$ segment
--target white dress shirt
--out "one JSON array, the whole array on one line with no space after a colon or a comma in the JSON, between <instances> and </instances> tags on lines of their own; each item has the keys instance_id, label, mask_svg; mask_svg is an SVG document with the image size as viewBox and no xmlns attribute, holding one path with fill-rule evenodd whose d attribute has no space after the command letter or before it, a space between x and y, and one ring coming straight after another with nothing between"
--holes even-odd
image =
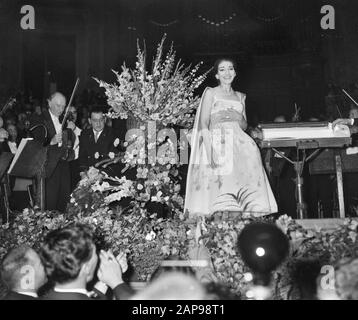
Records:
<instances>
[{"instance_id":1,"label":"white dress shirt","mask_svg":"<svg viewBox=\"0 0 358 320\"><path fill-rule=\"evenodd\" d=\"M103 131L104 130L102 130L98 132L94 130L93 129L95 142L97 142L100 136ZM97 136L97 141L96 138L96 134Z\"/></svg>"},{"instance_id":2,"label":"white dress shirt","mask_svg":"<svg viewBox=\"0 0 358 320\"><path fill-rule=\"evenodd\" d=\"M60 133L62 130L61 124L58 117L52 114L51 110L49 108L49 113L50 115L55 128L56 134Z\"/></svg>"}]
</instances>

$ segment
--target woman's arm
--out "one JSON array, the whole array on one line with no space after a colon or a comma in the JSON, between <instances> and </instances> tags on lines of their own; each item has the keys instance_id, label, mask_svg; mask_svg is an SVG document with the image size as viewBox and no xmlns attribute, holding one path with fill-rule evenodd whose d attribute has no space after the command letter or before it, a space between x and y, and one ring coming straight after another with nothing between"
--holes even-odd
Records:
<instances>
[{"instance_id":1,"label":"woman's arm","mask_svg":"<svg viewBox=\"0 0 358 320\"><path fill-rule=\"evenodd\" d=\"M211 135L209 129L211 108L213 100L213 93L211 88L210 88L205 91L204 96L202 101L201 112L199 120L199 130L200 134L203 138L204 145L208 162L209 162L210 165L212 162L212 148Z\"/></svg>"},{"instance_id":2,"label":"woman's arm","mask_svg":"<svg viewBox=\"0 0 358 320\"><path fill-rule=\"evenodd\" d=\"M240 121L240 126L244 132L246 130L248 125L247 125L246 108L245 104L246 96L245 94L237 92L237 94L241 99L243 108L242 115L243 113L243 117ZM241 97L240 96L241 94Z\"/></svg>"}]
</instances>

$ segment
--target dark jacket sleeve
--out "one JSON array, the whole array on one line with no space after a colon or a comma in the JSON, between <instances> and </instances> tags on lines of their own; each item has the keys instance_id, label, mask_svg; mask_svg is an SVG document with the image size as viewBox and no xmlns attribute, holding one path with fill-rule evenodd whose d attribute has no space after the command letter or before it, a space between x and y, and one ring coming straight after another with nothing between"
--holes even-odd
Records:
<instances>
[{"instance_id":1,"label":"dark jacket sleeve","mask_svg":"<svg viewBox=\"0 0 358 320\"><path fill-rule=\"evenodd\" d=\"M127 300L132 296L133 296L135 292L128 284L124 283L122 283L113 289L113 293L117 301L118 300Z\"/></svg>"},{"instance_id":2,"label":"dark jacket sleeve","mask_svg":"<svg viewBox=\"0 0 358 320\"><path fill-rule=\"evenodd\" d=\"M355 118L354 121L353 125L356 126L358 126L358 118Z\"/></svg>"},{"instance_id":3,"label":"dark jacket sleeve","mask_svg":"<svg viewBox=\"0 0 358 320\"><path fill-rule=\"evenodd\" d=\"M86 141L87 137L85 133L82 130L82 132L79 139L80 140L79 147L79 166L81 171L84 171L88 169L88 156L87 152Z\"/></svg>"},{"instance_id":4,"label":"dark jacket sleeve","mask_svg":"<svg viewBox=\"0 0 358 320\"><path fill-rule=\"evenodd\" d=\"M49 136L49 132L47 130L47 139L46 137L46 133L44 127L40 126L41 125L45 126L48 129L43 118L35 114L33 114L30 119L30 128L34 128L31 132L31 133L35 140L39 141L45 145L49 145L51 141L52 137ZM36 128L34 127L39 126Z\"/></svg>"}]
</instances>

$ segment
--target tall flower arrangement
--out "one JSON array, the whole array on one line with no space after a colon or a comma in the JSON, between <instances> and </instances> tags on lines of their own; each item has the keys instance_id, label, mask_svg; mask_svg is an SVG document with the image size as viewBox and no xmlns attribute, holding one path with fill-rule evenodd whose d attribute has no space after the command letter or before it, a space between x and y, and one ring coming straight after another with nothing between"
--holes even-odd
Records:
<instances>
[{"instance_id":1,"label":"tall flower arrangement","mask_svg":"<svg viewBox=\"0 0 358 320\"><path fill-rule=\"evenodd\" d=\"M146 50L138 45L137 52L137 61L134 69L130 69L124 64L121 72L113 71L116 76L116 83L107 83L101 80L95 79L105 91L110 108L108 116L112 118L135 119L142 125L138 128L127 131L125 146L127 151L119 155L110 155L107 161L103 161L102 164L122 162L125 167L124 172L130 168L136 168L136 177L130 179L113 177L100 180L97 184L97 191L102 192L107 192L106 200L107 204L119 200L125 195L132 199L132 205L136 212L146 212L149 203L155 203L164 205L173 213L181 214L185 202L180 194L180 178L178 168L181 164L178 154L184 143L187 147L187 140L178 142L177 133L173 128L191 128L194 120L194 113L200 103L200 98L194 95L194 91L202 84L210 70L202 74L197 74L202 63L198 63L193 67L184 65L180 60L176 62L176 55L172 44L168 52L164 52L165 35L158 45L151 68L147 71L147 61Z\"/></svg>"},{"instance_id":2,"label":"tall flower arrangement","mask_svg":"<svg viewBox=\"0 0 358 320\"><path fill-rule=\"evenodd\" d=\"M109 114L113 118L120 118L125 119L132 117L143 122L152 121L157 121L166 126L170 124L188 127L193 123L193 117L192 113L197 107L199 103L199 97L194 96L194 91L202 84L210 70L198 76L198 71L202 63L200 62L192 68L183 64L180 60L176 62L176 53L173 48L173 43L168 52L164 54L164 49L165 35L158 46L152 65L150 72L146 70L147 64L146 50L137 45L137 61L134 69L130 69L123 64L121 73L112 70L116 76L116 83L110 84L101 80L95 79L99 84L99 86L104 88L108 103L111 108Z\"/></svg>"}]
</instances>

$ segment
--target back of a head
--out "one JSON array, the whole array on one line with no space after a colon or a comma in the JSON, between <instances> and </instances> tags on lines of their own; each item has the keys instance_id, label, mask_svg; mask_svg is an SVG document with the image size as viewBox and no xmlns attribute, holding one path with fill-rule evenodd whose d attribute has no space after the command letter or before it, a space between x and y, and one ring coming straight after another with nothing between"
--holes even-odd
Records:
<instances>
[{"instance_id":1,"label":"back of a head","mask_svg":"<svg viewBox=\"0 0 358 320\"><path fill-rule=\"evenodd\" d=\"M154 281L141 291L131 298L134 300L204 300L206 297L205 289L203 287L194 277L178 272L170 272L164 274Z\"/></svg>"},{"instance_id":2,"label":"back of a head","mask_svg":"<svg viewBox=\"0 0 358 320\"><path fill-rule=\"evenodd\" d=\"M281 123L286 122L286 117L284 115L280 115L280 116L275 117L273 121L276 123Z\"/></svg>"},{"instance_id":3,"label":"back of a head","mask_svg":"<svg viewBox=\"0 0 358 320\"><path fill-rule=\"evenodd\" d=\"M29 254L33 249L28 246L20 246L12 249L8 251L8 252L3 259L1 265L1 277L2 281L8 290L13 290L20 289L21 284L21 280L24 275L23 272L23 268L31 266L35 263L31 260L31 255Z\"/></svg>"},{"instance_id":4,"label":"back of a head","mask_svg":"<svg viewBox=\"0 0 358 320\"><path fill-rule=\"evenodd\" d=\"M76 279L80 272L82 265L91 259L94 245L93 240L93 235L90 228L84 225L73 225L49 232L46 237L40 251L40 255L44 265L49 280L56 283L66 283Z\"/></svg>"},{"instance_id":5,"label":"back of a head","mask_svg":"<svg viewBox=\"0 0 358 320\"><path fill-rule=\"evenodd\" d=\"M336 266L335 271L335 286L336 292L340 299L347 300L358 300L358 258L351 259L344 259Z\"/></svg>"}]
</instances>

